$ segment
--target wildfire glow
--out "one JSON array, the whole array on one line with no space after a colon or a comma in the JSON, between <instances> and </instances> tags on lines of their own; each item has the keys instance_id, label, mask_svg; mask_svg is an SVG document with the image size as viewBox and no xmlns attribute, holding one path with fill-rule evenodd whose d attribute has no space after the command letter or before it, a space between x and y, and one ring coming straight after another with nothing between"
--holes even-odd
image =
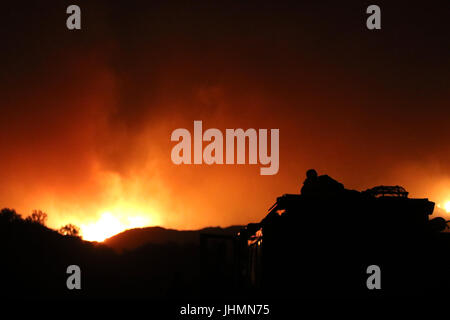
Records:
<instances>
[{"instance_id":1,"label":"wildfire glow","mask_svg":"<svg viewBox=\"0 0 450 320\"><path fill-rule=\"evenodd\" d=\"M444 208L446 212L450 213L450 201L448 201L444 204Z\"/></svg>"},{"instance_id":2,"label":"wildfire glow","mask_svg":"<svg viewBox=\"0 0 450 320\"><path fill-rule=\"evenodd\" d=\"M101 242L110 237L127 229L143 227L149 224L149 219L147 218L137 216L133 217L128 217L125 219L120 219L115 216L109 212L104 212L100 218L97 222L85 225L80 225L81 234L84 240Z\"/></svg>"}]
</instances>

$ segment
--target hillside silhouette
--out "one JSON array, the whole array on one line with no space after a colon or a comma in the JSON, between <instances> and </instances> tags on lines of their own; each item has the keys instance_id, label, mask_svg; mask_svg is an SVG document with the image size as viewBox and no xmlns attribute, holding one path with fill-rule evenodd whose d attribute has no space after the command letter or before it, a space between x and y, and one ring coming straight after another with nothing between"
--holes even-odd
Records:
<instances>
[{"instance_id":1,"label":"hillside silhouette","mask_svg":"<svg viewBox=\"0 0 450 320\"><path fill-rule=\"evenodd\" d=\"M84 241L80 237L62 234L45 226L42 222L25 219L14 210L5 208L0 211L0 242L2 247L0 273L3 277L2 295L9 298L149 298L164 299L182 297L202 297L206 291L209 296L214 295L223 296L232 291L230 279L232 270L224 270L223 274L215 273L215 281L209 284L202 280L201 273L199 237L201 233L211 231L229 233L236 227L223 230L219 228L207 228L200 231L179 231L160 228L149 228L130 230L110 239L111 247L101 243ZM75 264L81 268L82 278L82 290L68 290L66 286L67 277L66 270L68 266ZM120 253L116 249L127 249Z\"/></svg>"},{"instance_id":2,"label":"hillside silhouette","mask_svg":"<svg viewBox=\"0 0 450 320\"><path fill-rule=\"evenodd\" d=\"M188 244L195 245L200 245L200 235L205 234L222 235L233 236L237 234L242 227L243 226L231 226L226 228L214 227L205 228L198 230L182 230L168 229L161 227L151 227L130 229L122 232L107 239L102 243L120 252L124 250L129 250L137 248L147 244L162 244L171 243L179 245L184 245Z\"/></svg>"}]
</instances>

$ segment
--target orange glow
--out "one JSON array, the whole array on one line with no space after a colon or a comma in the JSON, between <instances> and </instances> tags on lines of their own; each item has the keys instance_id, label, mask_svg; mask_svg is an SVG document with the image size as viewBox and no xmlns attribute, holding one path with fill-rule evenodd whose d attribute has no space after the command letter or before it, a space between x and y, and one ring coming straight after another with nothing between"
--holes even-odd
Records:
<instances>
[{"instance_id":1,"label":"orange glow","mask_svg":"<svg viewBox=\"0 0 450 320\"><path fill-rule=\"evenodd\" d=\"M97 200L98 204L91 207L92 212L96 212L96 215L88 214L84 214L85 219L74 219L79 226L81 235L84 240L100 242L116 234L132 228L137 228L161 224L158 206L154 204L149 195L142 191L144 188L141 181L123 179L119 176L115 174L99 173L99 179L103 185L103 189L108 191L104 193L102 198Z\"/></svg>"},{"instance_id":2,"label":"orange glow","mask_svg":"<svg viewBox=\"0 0 450 320\"><path fill-rule=\"evenodd\" d=\"M109 212L106 212L101 215L100 219L96 222L85 225L81 225L80 229L83 239L90 241L96 241L101 242L110 237L125 230L133 228L143 227L149 224L148 218L141 217L137 216L131 217L127 217L127 219L120 219L115 216Z\"/></svg>"},{"instance_id":3,"label":"orange glow","mask_svg":"<svg viewBox=\"0 0 450 320\"><path fill-rule=\"evenodd\" d=\"M228 40L212 49L206 60L200 45L189 46L188 52L173 46L173 56L164 54L168 46L184 44L176 37L167 39L158 50L144 41L128 52L116 51L115 41L90 41L97 44L88 50L83 46L52 52L52 73L42 79L37 75L47 74L48 66L42 61L32 75L22 72L2 90L5 100L0 119L0 177L0 208L9 207L26 216L36 209L48 213L47 227L57 229L69 223L78 226L84 239L100 241L127 228L157 225L177 229L197 229L210 226L240 225L260 221L277 197L285 193L299 193L307 169L314 168L321 174L327 174L351 189L362 190L378 185L402 185L414 197L426 197L444 206L450 195L449 152L441 143L447 140L446 115L433 110L447 110L448 94L424 80L424 88L434 99L423 101L426 91L408 103L408 86L392 95L391 91L375 93L364 80L382 83L393 74L388 70L385 76L365 78L368 72L352 62L339 68L324 68L323 59L313 51L304 55L302 50L283 48L283 64L272 56L279 54L280 46L268 47L265 42L237 42L235 47L243 46L244 55L231 60L224 56L230 45ZM202 120L205 128L273 128L280 128L280 169L277 175L262 177L256 165L174 165L171 160L171 133L177 128L192 128L192 120ZM405 140L391 138L406 133L418 133ZM123 54L125 59L112 63L108 62ZM423 114L408 109L423 110L428 120L423 122ZM253 56L265 51L253 64ZM374 74L383 68L373 68ZM19 82L27 85L14 87ZM136 61L136 67L127 61Z\"/></svg>"},{"instance_id":4,"label":"orange glow","mask_svg":"<svg viewBox=\"0 0 450 320\"><path fill-rule=\"evenodd\" d=\"M448 201L444 204L444 208L447 213L449 213L450 211L450 201Z\"/></svg>"}]
</instances>

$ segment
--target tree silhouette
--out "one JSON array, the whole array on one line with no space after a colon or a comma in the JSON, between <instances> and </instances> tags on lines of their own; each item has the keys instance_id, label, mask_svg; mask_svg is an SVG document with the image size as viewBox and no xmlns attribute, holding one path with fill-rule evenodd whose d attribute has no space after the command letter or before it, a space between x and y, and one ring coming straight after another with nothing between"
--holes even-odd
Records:
<instances>
[{"instance_id":1,"label":"tree silhouette","mask_svg":"<svg viewBox=\"0 0 450 320\"><path fill-rule=\"evenodd\" d=\"M59 229L59 233L60 233L64 235L71 236L79 236L80 228L72 224L67 224Z\"/></svg>"},{"instance_id":2,"label":"tree silhouette","mask_svg":"<svg viewBox=\"0 0 450 320\"><path fill-rule=\"evenodd\" d=\"M26 218L27 223L28 222L41 224L41 225L45 226L46 222L48 217L46 213L40 210L33 210L32 214Z\"/></svg>"},{"instance_id":3,"label":"tree silhouette","mask_svg":"<svg viewBox=\"0 0 450 320\"><path fill-rule=\"evenodd\" d=\"M22 220L21 219L21 215L17 213L16 212L14 209L5 208L0 211L0 220L4 222L9 223Z\"/></svg>"}]
</instances>

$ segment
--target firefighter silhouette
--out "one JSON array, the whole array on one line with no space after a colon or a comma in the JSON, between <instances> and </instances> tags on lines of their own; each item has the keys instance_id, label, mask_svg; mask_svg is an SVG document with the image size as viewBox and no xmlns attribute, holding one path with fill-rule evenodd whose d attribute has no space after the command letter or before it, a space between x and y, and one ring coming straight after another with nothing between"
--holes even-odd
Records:
<instances>
[{"instance_id":1,"label":"firefighter silhouette","mask_svg":"<svg viewBox=\"0 0 450 320\"><path fill-rule=\"evenodd\" d=\"M315 169L309 169L306 173L306 178L301 189L301 195L315 195L332 193L336 193L344 191L344 186L340 183L327 175L320 175L319 177Z\"/></svg>"}]
</instances>

